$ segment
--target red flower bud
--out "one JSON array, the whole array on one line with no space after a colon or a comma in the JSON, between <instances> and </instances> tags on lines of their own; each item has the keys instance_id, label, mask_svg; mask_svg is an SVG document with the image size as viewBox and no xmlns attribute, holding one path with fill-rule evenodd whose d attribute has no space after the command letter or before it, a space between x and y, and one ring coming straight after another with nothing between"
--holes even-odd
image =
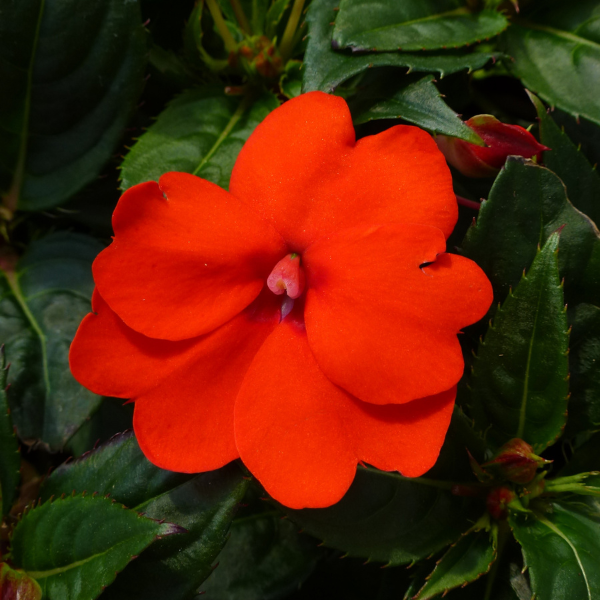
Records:
<instances>
[{"instance_id":1,"label":"red flower bud","mask_svg":"<svg viewBox=\"0 0 600 600\"><path fill-rule=\"evenodd\" d=\"M486 503L488 511L492 517L498 520L506 518L507 514L507 507L509 503L516 499L516 495L509 487L499 487L491 490L487 496Z\"/></svg>"},{"instance_id":2,"label":"red flower bud","mask_svg":"<svg viewBox=\"0 0 600 600\"><path fill-rule=\"evenodd\" d=\"M485 143L486 147L478 146L457 138L440 135L436 136L436 142L449 163L463 174L470 177L491 177L497 174L504 164L508 155L515 155L529 158L536 156L539 160L542 151L550 149L538 142L530 132L520 126L504 124L491 115L478 115L468 120L466 124L480 136Z\"/></svg>"},{"instance_id":3,"label":"red flower bud","mask_svg":"<svg viewBox=\"0 0 600 600\"><path fill-rule=\"evenodd\" d=\"M526 484L533 480L538 468L550 462L534 454L532 447L521 439L514 438L502 446L494 459L481 466L497 470L504 478L512 482L520 484Z\"/></svg>"}]
</instances>

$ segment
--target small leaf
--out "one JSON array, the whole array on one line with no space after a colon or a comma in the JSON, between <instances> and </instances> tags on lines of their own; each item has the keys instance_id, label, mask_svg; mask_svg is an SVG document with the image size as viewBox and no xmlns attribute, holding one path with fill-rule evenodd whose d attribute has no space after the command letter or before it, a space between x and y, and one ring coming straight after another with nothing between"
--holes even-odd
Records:
<instances>
[{"instance_id":1,"label":"small leaf","mask_svg":"<svg viewBox=\"0 0 600 600\"><path fill-rule=\"evenodd\" d=\"M11 559L17 567L23 569L40 584L47 600L66 600L72 598L96 598L115 578L117 573L154 541L162 536L178 533L180 529L168 523L162 524L137 514L106 498L87 496L76 496L47 503L26 513L15 527L11 542Z\"/></svg>"},{"instance_id":2,"label":"small leaf","mask_svg":"<svg viewBox=\"0 0 600 600\"><path fill-rule=\"evenodd\" d=\"M506 17L501 13L491 10L473 12L459 0L405 0L401 2L394 0L341 0L340 11L335 23L333 39L339 48L350 48L363 51L412 51L454 48L480 42L501 33L508 25Z\"/></svg>"},{"instance_id":3,"label":"small leaf","mask_svg":"<svg viewBox=\"0 0 600 600\"><path fill-rule=\"evenodd\" d=\"M235 96L226 96L220 86L206 86L199 89L188 90L174 100L159 116L157 120L137 142L125 158L122 167L122 188L126 189L140 182L156 180L165 172L174 171L192 173L228 189L231 172L239 151L254 129L278 104L276 97L266 92L253 102L249 97Z\"/></svg>"},{"instance_id":4,"label":"small leaf","mask_svg":"<svg viewBox=\"0 0 600 600\"><path fill-rule=\"evenodd\" d=\"M537 600L594 600L600 596L600 572L597 567L597 558L600 554L600 523L597 517L583 506L580 507L574 503L553 502L546 511L529 515L510 515L509 521L516 539L522 545L524 561L529 572L532 590Z\"/></svg>"},{"instance_id":5,"label":"small leaf","mask_svg":"<svg viewBox=\"0 0 600 600\"><path fill-rule=\"evenodd\" d=\"M3 93L0 99L0 191L4 192L3 203L11 213L17 209L38 210L62 203L96 177L119 141L142 87L145 62L146 45L138 1L107 0L102 2L89 2L85 0L64 0L58 3L39 0L21 0L17 2L3 2L0 24L0 53L3 57L0 69Z\"/></svg>"},{"instance_id":6,"label":"small leaf","mask_svg":"<svg viewBox=\"0 0 600 600\"><path fill-rule=\"evenodd\" d=\"M529 271L498 311L479 348L471 381L471 412L477 428L486 434L486 439L497 448L514 437L524 440L538 452L554 442L561 433L566 421L568 386L568 327L556 255L559 234L553 234L538 253Z\"/></svg>"},{"instance_id":7,"label":"small leaf","mask_svg":"<svg viewBox=\"0 0 600 600\"><path fill-rule=\"evenodd\" d=\"M247 516L233 521L230 538L218 558L218 566L200 588L207 598L214 600L263 600L287 597L291 593L298 589L314 568L319 551L314 540L298 532L298 527L286 519L281 519L281 514L272 512Z\"/></svg>"},{"instance_id":8,"label":"small leaf","mask_svg":"<svg viewBox=\"0 0 600 600\"><path fill-rule=\"evenodd\" d=\"M432 73L438 73L443 76L465 70L472 71L483 67L498 56L490 53L445 52L441 53L398 53L394 52L362 55L355 56L333 50L331 44L332 29L331 24L337 14L333 11L339 5L339 0L321 0L310 4L306 19L308 26L308 43L304 58L303 75L303 92L318 90L331 93L344 81L373 67L384 67L388 66L406 68L410 71Z\"/></svg>"},{"instance_id":9,"label":"small leaf","mask_svg":"<svg viewBox=\"0 0 600 600\"><path fill-rule=\"evenodd\" d=\"M596 224L600 224L600 177L583 154L560 128L555 123L540 100L532 94L529 94L538 114L541 142L551 150L543 152L544 165L558 175L566 186L569 199L574 206L592 219Z\"/></svg>"},{"instance_id":10,"label":"small leaf","mask_svg":"<svg viewBox=\"0 0 600 600\"><path fill-rule=\"evenodd\" d=\"M415 596L415 600L428 600L451 589L471 583L489 571L497 556L497 541L495 536L484 530L466 533L450 548L438 562L434 570L429 576L425 584Z\"/></svg>"},{"instance_id":11,"label":"small leaf","mask_svg":"<svg viewBox=\"0 0 600 600\"><path fill-rule=\"evenodd\" d=\"M68 356L71 341L81 320L90 311L90 300L93 287L91 264L96 255L103 249L103 245L92 238L79 234L63 232L53 234L33 243L19 262L16 271L0 272L0 340L4 341L12 364L9 373L11 414L21 439L28 443L41 440L55 450L61 449L68 440L100 403L101 398L82 387L70 374Z\"/></svg>"},{"instance_id":12,"label":"small leaf","mask_svg":"<svg viewBox=\"0 0 600 600\"><path fill-rule=\"evenodd\" d=\"M24 572L11 569L7 563L0 563L0 597L4 600L41 600L42 596L42 591L38 583Z\"/></svg>"},{"instance_id":13,"label":"small leaf","mask_svg":"<svg viewBox=\"0 0 600 600\"><path fill-rule=\"evenodd\" d=\"M18 442L14 432L7 397L7 378L8 368L3 345L0 349L0 495L2 503L2 516L7 515L17 494L20 478L20 464L21 460Z\"/></svg>"},{"instance_id":14,"label":"small leaf","mask_svg":"<svg viewBox=\"0 0 600 600\"><path fill-rule=\"evenodd\" d=\"M292 0L273 0L272 4L268 10L265 19L265 25L266 37L273 39L276 34L277 28L286 10L290 4Z\"/></svg>"},{"instance_id":15,"label":"small leaf","mask_svg":"<svg viewBox=\"0 0 600 600\"><path fill-rule=\"evenodd\" d=\"M360 93L349 102L355 124L359 124L378 119L402 119L433 133L437 133L460 138L474 144L482 144L481 138L459 118L457 114L445 103L437 89L432 75L416 77L411 76L393 79L383 76L365 87L364 92Z\"/></svg>"},{"instance_id":16,"label":"small leaf","mask_svg":"<svg viewBox=\"0 0 600 600\"><path fill-rule=\"evenodd\" d=\"M281 77L280 82L280 90L283 95L290 99L298 96L301 94L302 80L302 61L291 60L286 63L284 72Z\"/></svg>"}]
</instances>

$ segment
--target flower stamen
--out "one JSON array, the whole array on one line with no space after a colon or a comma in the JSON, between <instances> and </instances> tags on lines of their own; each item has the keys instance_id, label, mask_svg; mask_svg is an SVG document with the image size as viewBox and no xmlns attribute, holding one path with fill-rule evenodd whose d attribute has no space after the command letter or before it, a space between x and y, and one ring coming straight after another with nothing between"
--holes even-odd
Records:
<instances>
[{"instance_id":1,"label":"flower stamen","mask_svg":"<svg viewBox=\"0 0 600 600\"><path fill-rule=\"evenodd\" d=\"M274 294L279 295L287 292L287 296L291 299L296 299L303 293L305 285L305 276L300 264L300 255L293 253L286 256L277 263L273 269L267 280L267 286Z\"/></svg>"}]
</instances>

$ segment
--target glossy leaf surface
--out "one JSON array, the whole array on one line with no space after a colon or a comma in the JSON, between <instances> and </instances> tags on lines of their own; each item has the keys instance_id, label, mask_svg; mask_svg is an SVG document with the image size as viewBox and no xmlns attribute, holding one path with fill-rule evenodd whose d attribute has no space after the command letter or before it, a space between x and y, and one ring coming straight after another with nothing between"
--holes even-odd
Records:
<instances>
[{"instance_id":1,"label":"glossy leaf surface","mask_svg":"<svg viewBox=\"0 0 600 600\"><path fill-rule=\"evenodd\" d=\"M0 279L0 338L4 341L11 363L8 380L11 385L11 415L21 438L27 442L41 440L53 449L61 448L99 404L100 398L82 387L70 374L68 359L69 346L81 319L89 312L93 283L90 264L103 247L100 242L80 234L60 232L34 242L19 262L15 271L2 272Z\"/></svg>"},{"instance_id":2,"label":"glossy leaf surface","mask_svg":"<svg viewBox=\"0 0 600 600\"><path fill-rule=\"evenodd\" d=\"M529 271L499 309L478 350L471 380L471 413L479 430L485 433L488 443L497 447L513 438L525 440L537 453L556 440L565 424L568 392L568 327L556 256L559 234L553 234L538 253Z\"/></svg>"}]
</instances>

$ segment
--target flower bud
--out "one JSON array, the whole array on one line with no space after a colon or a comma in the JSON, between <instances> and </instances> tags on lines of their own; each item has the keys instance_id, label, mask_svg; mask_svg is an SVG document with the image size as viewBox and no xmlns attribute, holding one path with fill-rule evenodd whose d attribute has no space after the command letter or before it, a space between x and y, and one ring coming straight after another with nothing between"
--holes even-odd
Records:
<instances>
[{"instance_id":1,"label":"flower bud","mask_svg":"<svg viewBox=\"0 0 600 600\"><path fill-rule=\"evenodd\" d=\"M493 488L489 493L486 500L486 504L488 511L492 517L498 520L506 518L508 511L507 506L517 498L515 494L509 487L501 487Z\"/></svg>"},{"instance_id":2,"label":"flower bud","mask_svg":"<svg viewBox=\"0 0 600 600\"><path fill-rule=\"evenodd\" d=\"M550 149L538 142L530 132L520 126L504 124L491 115L478 115L466 121L467 125L480 136L485 143L485 147L475 145L458 138L441 135L436 135L436 143L448 162L464 175L476 178L495 176L503 166L508 155L515 155L527 158L535 157L539 160L541 156L541 152Z\"/></svg>"},{"instance_id":3,"label":"flower bud","mask_svg":"<svg viewBox=\"0 0 600 600\"><path fill-rule=\"evenodd\" d=\"M482 465L490 470L494 470L500 474L503 478L509 481L520 484L526 484L532 481L536 474L538 468L550 462L534 454L532 447L521 439L514 438L502 446L494 459Z\"/></svg>"}]
</instances>

